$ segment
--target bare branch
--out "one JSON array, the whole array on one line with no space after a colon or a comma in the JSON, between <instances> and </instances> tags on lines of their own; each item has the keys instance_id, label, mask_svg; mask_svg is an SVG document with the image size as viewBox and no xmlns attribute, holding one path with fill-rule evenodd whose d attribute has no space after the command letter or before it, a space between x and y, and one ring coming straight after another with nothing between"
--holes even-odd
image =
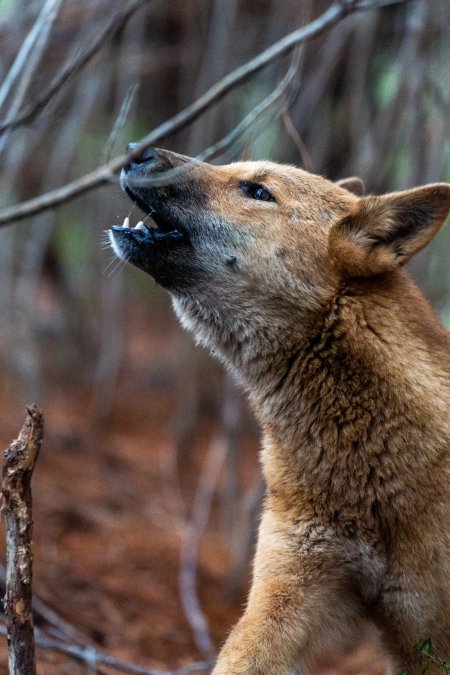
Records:
<instances>
[{"instance_id":1,"label":"bare branch","mask_svg":"<svg viewBox=\"0 0 450 675\"><path fill-rule=\"evenodd\" d=\"M201 607L196 586L198 553L201 540L209 517L213 497L228 449L227 442L222 433L213 443L206 458L205 466L200 477L193 507L192 519L187 528L186 535L181 550L179 585L180 597L186 618L191 629L197 648L205 655L209 657L214 653L214 646L211 639L207 619Z\"/></svg>"},{"instance_id":2,"label":"bare branch","mask_svg":"<svg viewBox=\"0 0 450 675\"><path fill-rule=\"evenodd\" d=\"M141 140L131 152L120 155L101 167L64 186L15 206L9 207L0 212L0 226L21 220L66 202L83 193L105 184L114 179L114 174L126 164L136 158L147 148L185 127L199 117L204 111L224 97L231 89L244 82L271 62L289 52L297 46L323 32L352 12L362 9L367 10L378 5L377 0L365 2L361 5L357 0L342 0L335 3L319 17L305 26L289 34L255 57L223 78L193 103L182 111L160 125ZM413 0L392 0L392 4L408 2Z\"/></svg>"},{"instance_id":3,"label":"bare branch","mask_svg":"<svg viewBox=\"0 0 450 675\"><path fill-rule=\"evenodd\" d=\"M149 0L134 0L110 21L98 35L97 35L87 50L67 63L53 79L48 86L33 103L30 104L23 112L12 118L7 119L0 123L0 135L7 130L13 130L33 120L37 114L41 112L54 96L59 92L61 88L68 80L81 71L102 47L109 38L114 36L124 25L136 10Z\"/></svg>"},{"instance_id":4,"label":"bare branch","mask_svg":"<svg viewBox=\"0 0 450 675\"><path fill-rule=\"evenodd\" d=\"M286 74L273 91L256 106L251 111L232 131L219 141L208 148L195 158L200 161L205 161L213 157L224 154L228 150L247 137L250 128L252 133L262 125L265 119L264 115L275 109L278 115L282 115L289 106L289 88L294 81L297 74L298 61L295 57Z\"/></svg>"},{"instance_id":5,"label":"bare branch","mask_svg":"<svg viewBox=\"0 0 450 675\"><path fill-rule=\"evenodd\" d=\"M59 3L52 0L48 0L42 8L34 24L23 42L19 51L0 88L0 108L2 107L19 75L28 63L29 59L43 29L47 25L52 23L58 10Z\"/></svg>"},{"instance_id":6,"label":"bare branch","mask_svg":"<svg viewBox=\"0 0 450 675\"><path fill-rule=\"evenodd\" d=\"M214 157L222 156L230 150L248 140L249 135L255 137L261 128L267 124L267 119L270 114L282 115L288 108L295 92L296 88L289 89L296 79L298 64L298 59L295 55L291 64L285 75L276 87L241 120L238 125L224 137L207 148L189 162L178 167L157 174L153 176L143 176L135 177L129 180L129 185L134 187L143 186L160 186L182 180L192 163L206 161Z\"/></svg>"},{"instance_id":7,"label":"bare branch","mask_svg":"<svg viewBox=\"0 0 450 675\"><path fill-rule=\"evenodd\" d=\"M36 33L32 48L27 54L24 61L21 76L13 99L9 108L8 115L14 117L22 104L31 81L47 44L51 30L60 8L61 0L47 0L45 5L33 27L32 32L36 29ZM7 130L0 139L0 152L2 152L7 142L8 137L11 130Z\"/></svg>"},{"instance_id":8,"label":"bare branch","mask_svg":"<svg viewBox=\"0 0 450 675\"><path fill-rule=\"evenodd\" d=\"M404 4L412 0L360 0L358 9L364 10L369 9L373 9L384 8L396 4Z\"/></svg>"},{"instance_id":9,"label":"bare branch","mask_svg":"<svg viewBox=\"0 0 450 675\"><path fill-rule=\"evenodd\" d=\"M49 638L36 630L36 645L42 649L46 649L64 654L84 664L92 665L92 663L105 665L115 670L125 673L130 673L136 675L188 675L189 673L202 672L211 669L213 665L213 661L205 662L199 662L171 671L165 671L147 668L134 663L119 660L108 654L99 651L93 646L82 647L72 644L67 644L63 642ZM6 634L6 629L0 625L0 634Z\"/></svg>"},{"instance_id":10,"label":"bare branch","mask_svg":"<svg viewBox=\"0 0 450 675\"><path fill-rule=\"evenodd\" d=\"M205 655L210 656L215 652L210 635L207 619L203 613L197 593L197 567L200 543L208 521L215 491L217 487L224 464L233 447L236 435L236 430L239 420L239 406L231 382L227 380L227 386L223 402L221 426L209 449L199 480L193 504L191 521L188 526L187 533L181 548L180 573L179 580L180 597L186 617L191 628L196 645Z\"/></svg>"},{"instance_id":11,"label":"bare branch","mask_svg":"<svg viewBox=\"0 0 450 675\"><path fill-rule=\"evenodd\" d=\"M36 675L34 634L32 608L32 519L31 478L38 457L43 435L43 415L37 406L33 406L28 409L26 421L18 437L4 453L3 479L2 486L6 527L6 555L7 559L6 578L5 609L7 625L9 668L11 673L19 675Z\"/></svg>"}]
</instances>

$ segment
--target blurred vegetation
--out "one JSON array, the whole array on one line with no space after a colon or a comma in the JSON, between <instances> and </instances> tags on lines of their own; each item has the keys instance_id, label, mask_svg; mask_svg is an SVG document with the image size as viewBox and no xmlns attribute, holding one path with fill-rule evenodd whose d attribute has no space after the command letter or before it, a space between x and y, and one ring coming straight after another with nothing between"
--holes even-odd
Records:
<instances>
[{"instance_id":1,"label":"blurred vegetation","mask_svg":"<svg viewBox=\"0 0 450 675\"><path fill-rule=\"evenodd\" d=\"M240 157L266 158L299 164L332 178L358 173L371 193L392 190L423 183L450 179L448 32L449 7L445 0L417 1L373 11L357 13L305 45L301 53L297 91L286 118L274 114L256 138L251 135L216 161L228 161ZM185 106L227 72L290 31L315 17L329 5L325 1L263 0L175 0L146 2L113 38L108 41L77 77L69 80L49 106L33 122L2 137L0 206L5 206L52 189L98 166L108 154L115 153ZM112 253L101 250L102 231L114 222L120 222L131 208L116 184L81 197L63 207L0 231L2 329L0 346L6 368L13 369L29 396L40 391L52 367L63 367L88 379L105 349L103 322L120 334L130 296L146 294L150 305L158 291L149 279L131 269L104 272ZM32 101L64 62L85 49L103 26L113 7L101 0L88 3L63 2L23 96L24 103ZM274 63L244 85L232 91L226 99L167 142L168 148L194 155L224 135L279 82L284 64ZM450 234L448 226L413 264L411 270L443 318L450 325L450 277L448 261ZM6 74L41 5L20 0L3 0L0 6L1 73ZM54 289L53 307L45 317L38 301L45 283ZM134 92L126 119L110 136L131 86ZM56 353L64 352L42 371L42 348L48 350L49 342ZM8 117L16 93L14 87L3 105L3 117Z\"/></svg>"}]
</instances>

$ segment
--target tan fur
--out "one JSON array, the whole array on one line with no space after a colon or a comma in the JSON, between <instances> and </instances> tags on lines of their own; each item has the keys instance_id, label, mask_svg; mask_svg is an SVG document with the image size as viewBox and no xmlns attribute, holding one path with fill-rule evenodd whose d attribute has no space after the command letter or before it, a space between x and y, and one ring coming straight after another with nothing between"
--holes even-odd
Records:
<instances>
[{"instance_id":1,"label":"tan fur","mask_svg":"<svg viewBox=\"0 0 450 675\"><path fill-rule=\"evenodd\" d=\"M268 163L238 163L221 167L188 163L187 158L160 150L151 160L131 166L122 181L136 199L184 225L187 242L155 251L123 247L119 233L113 237L117 253L144 268L170 290L179 319L233 371L247 392L263 431L262 465L268 487L254 564L253 581L246 610L221 652L213 675L280 675L308 672L312 665L356 646L377 627L391 665L384 665L385 673L421 673L420 660L413 648L416 641L430 639L438 656L450 660L450 339L401 265L428 242L445 220L450 204L450 186L440 184L379 197L360 197L329 181L296 168ZM186 170L171 187L133 186L137 179L179 166ZM242 191L242 181L263 184L277 201L252 199Z\"/></svg>"}]
</instances>

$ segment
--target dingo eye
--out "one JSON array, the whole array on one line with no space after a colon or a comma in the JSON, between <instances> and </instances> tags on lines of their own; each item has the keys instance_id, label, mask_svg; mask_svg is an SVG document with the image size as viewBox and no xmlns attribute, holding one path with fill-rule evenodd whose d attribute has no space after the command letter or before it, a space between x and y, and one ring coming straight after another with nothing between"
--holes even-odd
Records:
<instances>
[{"instance_id":1,"label":"dingo eye","mask_svg":"<svg viewBox=\"0 0 450 675\"><path fill-rule=\"evenodd\" d=\"M271 202L276 202L276 200L272 194L263 186L257 183L255 183L244 181L239 184L239 186L246 196L257 200Z\"/></svg>"}]
</instances>

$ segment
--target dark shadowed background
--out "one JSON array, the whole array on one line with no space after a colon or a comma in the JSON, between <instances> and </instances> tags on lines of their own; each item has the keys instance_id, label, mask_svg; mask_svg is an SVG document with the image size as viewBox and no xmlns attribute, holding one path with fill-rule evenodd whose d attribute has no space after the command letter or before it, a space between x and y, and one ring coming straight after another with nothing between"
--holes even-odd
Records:
<instances>
[{"instance_id":1,"label":"dark shadowed background","mask_svg":"<svg viewBox=\"0 0 450 675\"><path fill-rule=\"evenodd\" d=\"M79 651L77 659L42 647L38 652L40 673L118 672L91 657L90 645L119 659L166 669L212 657L245 601L257 516L263 492L257 456L259 435L246 403L218 365L181 330L172 313L168 296L144 273L117 263L105 242L104 230L128 216L132 204L119 188L117 175L109 184L24 220L0 227L0 335L1 389L0 442L5 449L21 427L25 404L35 402L45 410L46 436L34 478L36 623L41 641L46 637ZM51 191L99 167L188 105L222 77L292 31L314 20L332 4L323 0L142 0L124 21L119 17L130 4L108 0L0 0L0 210ZM166 138L160 145L184 154L196 155L224 137L247 116L244 132L211 161L223 163L246 157L292 163L334 179L357 174L373 194L450 179L449 88L450 9L447 0L414 0L354 13L238 85L194 122ZM450 326L449 224L409 268L445 323ZM54 77L91 48L93 53L80 70L63 78L47 105L12 130L1 127L37 101ZM278 97L274 93L293 62L296 71ZM6 647L0 650L0 672L6 672ZM360 0L361 4L383 5L385 0Z\"/></svg>"}]
</instances>

